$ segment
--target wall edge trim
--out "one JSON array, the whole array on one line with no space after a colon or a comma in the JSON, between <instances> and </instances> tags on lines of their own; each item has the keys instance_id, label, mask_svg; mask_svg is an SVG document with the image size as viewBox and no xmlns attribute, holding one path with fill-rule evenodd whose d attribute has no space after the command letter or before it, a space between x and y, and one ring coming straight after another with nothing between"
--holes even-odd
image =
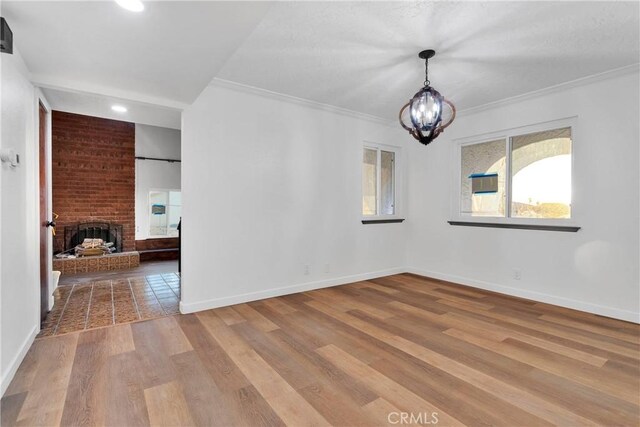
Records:
<instances>
[{"instance_id":1,"label":"wall edge trim","mask_svg":"<svg viewBox=\"0 0 640 427\"><path fill-rule=\"evenodd\" d=\"M640 63L637 63L583 77L521 94L468 108L459 110L456 115L462 116L513 104L557 92L595 83L601 81L615 78L640 71Z\"/></svg>"},{"instance_id":2,"label":"wall edge trim","mask_svg":"<svg viewBox=\"0 0 640 427\"><path fill-rule=\"evenodd\" d=\"M397 267L366 273L356 274L329 279L309 282L248 293L188 303L180 302L180 313L185 314L216 308L259 300L318 289L331 287L376 278L403 273L407 270L402 267Z\"/></svg>"},{"instance_id":3,"label":"wall edge trim","mask_svg":"<svg viewBox=\"0 0 640 427\"><path fill-rule=\"evenodd\" d=\"M529 299L535 301L549 304L616 319L630 322L640 324L640 314L632 311L615 308L548 294L501 285L455 275L409 267L405 271L407 272L429 278L437 279L481 289L492 291L507 295Z\"/></svg>"},{"instance_id":4,"label":"wall edge trim","mask_svg":"<svg viewBox=\"0 0 640 427\"><path fill-rule=\"evenodd\" d=\"M40 329L38 325L36 325L23 342L18 353L14 357L8 367L7 372L3 374L0 385L0 396L3 396L14 377L20 365L24 359L28 351L31 347Z\"/></svg>"},{"instance_id":5,"label":"wall edge trim","mask_svg":"<svg viewBox=\"0 0 640 427\"><path fill-rule=\"evenodd\" d=\"M363 120L388 126L394 123L387 119L380 117L332 105L293 96L257 87L231 81L219 78L214 78L209 85L210 86L223 88L242 92L256 95L293 104L304 106Z\"/></svg>"}]
</instances>

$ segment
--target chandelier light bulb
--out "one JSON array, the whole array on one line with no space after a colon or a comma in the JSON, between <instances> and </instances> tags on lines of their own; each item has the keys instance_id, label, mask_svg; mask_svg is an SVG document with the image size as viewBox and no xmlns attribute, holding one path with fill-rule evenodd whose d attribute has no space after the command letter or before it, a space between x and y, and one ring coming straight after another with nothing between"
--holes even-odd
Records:
<instances>
[{"instance_id":1,"label":"chandelier light bulb","mask_svg":"<svg viewBox=\"0 0 640 427\"><path fill-rule=\"evenodd\" d=\"M447 127L452 123L455 117L455 108L452 103L445 99L435 88L431 87L428 78L428 60L435 55L435 51L430 50L420 52L419 57L425 60L425 78L424 87L417 92L405 106L400 110L399 118L400 123L413 137L426 146L441 133ZM443 106L448 105L451 111L451 117L446 123L442 124ZM410 126L404 123L403 118L403 113L409 107Z\"/></svg>"}]
</instances>

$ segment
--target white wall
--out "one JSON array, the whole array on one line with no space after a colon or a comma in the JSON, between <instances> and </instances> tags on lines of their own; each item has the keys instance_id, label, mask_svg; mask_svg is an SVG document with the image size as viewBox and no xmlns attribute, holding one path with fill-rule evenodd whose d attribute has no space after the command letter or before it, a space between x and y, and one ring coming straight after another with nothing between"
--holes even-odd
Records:
<instances>
[{"instance_id":1,"label":"white wall","mask_svg":"<svg viewBox=\"0 0 640 427\"><path fill-rule=\"evenodd\" d=\"M149 227L148 194L151 189L181 189L181 163L172 163L149 160L136 160L136 199L135 206L136 236L137 240L149 238ZM135 135L135 149L137 157L149 157L181 160L181 134L179 130L160 127L136 124Z\"/></svg>"},{"instance_id":2,"label":"white wall","mask_svg":"<svg viewBox=\"0 0 640 427\"><path fill-rule=\"evenodd\" d=\"M288 100L283 97L263 95L210 85L183 114L182 150L185 167L182 172L183 212L183 278L182 311L187 312L328 285L396 272L404 266L404 224L361 225L361 176L362 146L364 140L392 145L406 145L408 139L398 128ZM304 275L304 265L310 265L310 275Z\"/></svg>"},{"instance_id":3,"label":"white wall","mask_svg":"<svg viewBox=\"0 0 640 427\"><path fill-rule=\"evenodd\" d=\"M4 392L39 329L39 248L37 198L37 169L38 161L35 112L35 91L28 79L28 72L18 52L14 51L13 55L1 54L1 67L1 111L2 123L0 147L14 149L21 157L21 166L12 169L5 163L0 164L1 188L0 192L2 225L0 242L1 252L0 328L1 340L0 366L2 378L0 392Z\"/></svg>"},{"instance_id":4,"label":"white wall","mask_svg":"<svg viewBox=\"0 0 640 427\"><path fill-rule=\"evenodd\" d=\"M639 78L636 66L635 71L605 79L588 79L585 84L550 91L515 102L505 102L483 110L460 116L447 132L426 148L412 143L410 150L409 204L407 263L411 271L497 291L638 322L640 309L639 250L639 100ZM563 118L577 116L577 125L574 131L574 159L573 212L576 223L583 228L576 233L460 227L450 226L447 222L451 217L451 198L458 195L452 175L457 161L454 157L455 139ZM522 280L513 279L513 268L522 269Z\"/></svg>"}]
</instances>

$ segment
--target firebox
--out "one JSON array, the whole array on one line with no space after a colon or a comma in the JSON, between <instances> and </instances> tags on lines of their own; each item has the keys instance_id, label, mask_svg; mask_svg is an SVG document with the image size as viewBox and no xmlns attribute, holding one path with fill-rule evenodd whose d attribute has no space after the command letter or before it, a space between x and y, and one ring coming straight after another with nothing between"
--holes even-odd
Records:
<instances>
[{"instance_id":1,"label":"firebox","mask_svg":"<svg viewBox=\"0 0 640 427\"><path fill-rule=\"evenodd\" d=\"M120 224L114 224L106 222L84 222L65 226L64 233L64 251L71 250L86 239L101 239L105 242L111 242L116 249L115 252L122 252L122 247L123 226Z\"/></svg>"}]
</instances>

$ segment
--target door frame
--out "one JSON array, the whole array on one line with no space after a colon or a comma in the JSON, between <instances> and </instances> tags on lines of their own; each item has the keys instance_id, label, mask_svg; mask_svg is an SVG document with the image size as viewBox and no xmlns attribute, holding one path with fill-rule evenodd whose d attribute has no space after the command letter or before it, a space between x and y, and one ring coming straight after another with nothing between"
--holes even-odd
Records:
<instances>
[{"instance_id":1,"label":"door frame","mask_svg":"<svg viewBox=\"0 0 640 427\"><path fill-rule=\"evenodd\" d=\"M52 109L46 98L40 88L36 87L35 90L34 110L35 134L36 135L34 172L35 178L35 208L34 229L37 240L34 250L38 261L37 266L37 273L36 280L38 284L38 300L40 301L40 231L41 224L40 217L40 195L39 178L40 166L39 143L40 117L39 112L41 103L47 112L46 116L45 145L46 166L47 208L49 215L52 215ZM54 302L53 293L55 290L52 278L53 240L51 233L48 233L48 251L47 255L48 259L49 288L46 294L49 296L47 304L48 310L52 309ZM40 323L40 304L38 304L38 326Z\"/></svg>"}]
</instances>

